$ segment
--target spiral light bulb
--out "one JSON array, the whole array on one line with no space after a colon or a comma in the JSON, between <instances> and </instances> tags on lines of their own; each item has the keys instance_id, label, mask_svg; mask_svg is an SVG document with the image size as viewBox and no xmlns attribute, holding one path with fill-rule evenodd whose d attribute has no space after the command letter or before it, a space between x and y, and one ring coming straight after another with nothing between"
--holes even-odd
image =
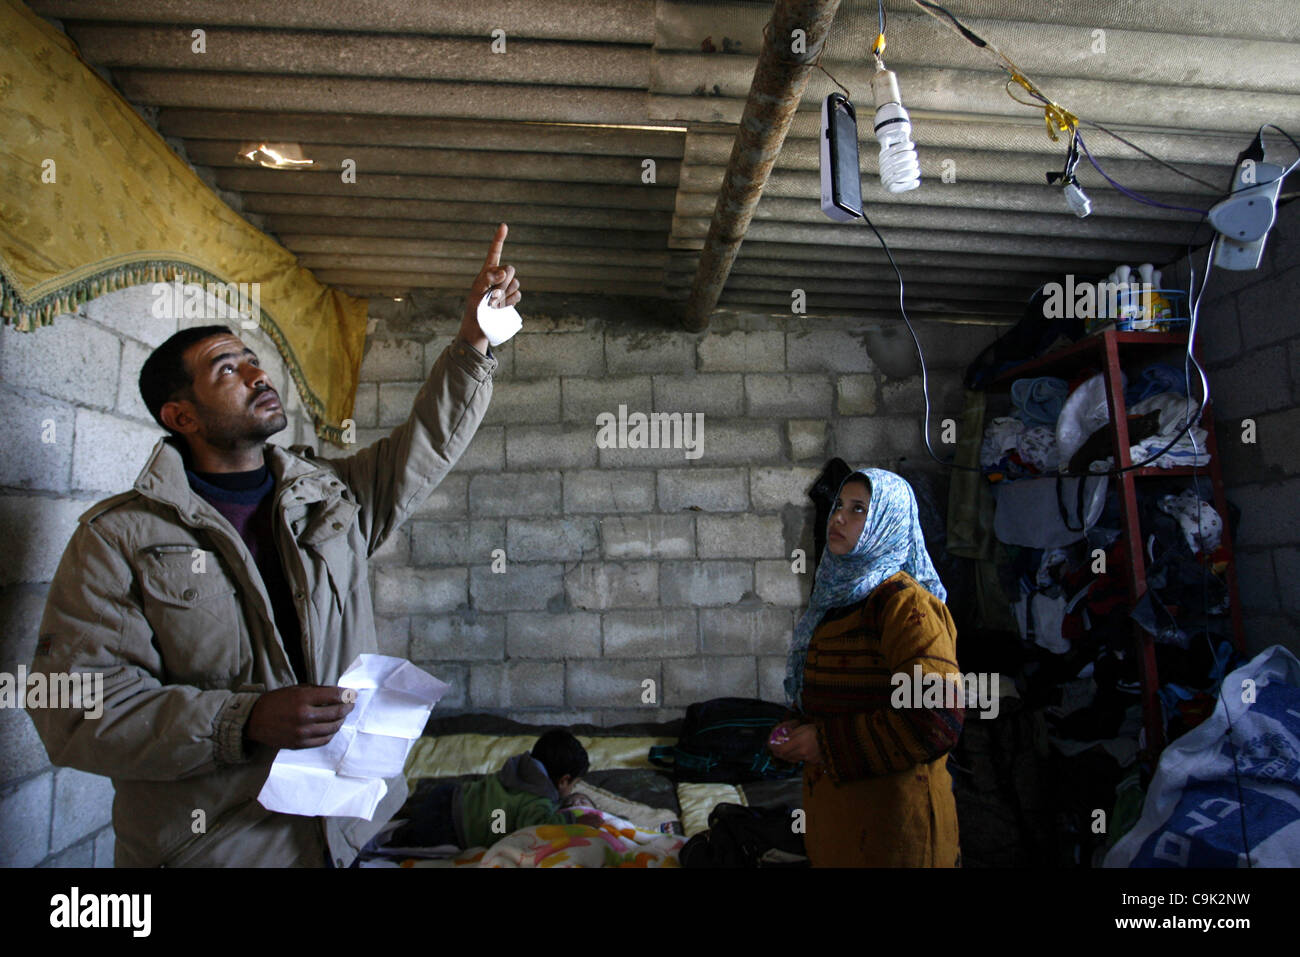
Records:
<instances>
[{"instance_id":1,"label":"spiral light bulb","mask_svg":"<svg viewBox=\"0 0 1300 957\"><path fill-rule=\"evenodd\" d=\"M872 76L871 84L876 106L874 132L880 145L879 172L882 185L891 193L899 193L917 188L920 184L920 164L911 135L912 131L909 114L902 105L896 75L877 58L877 72Z\"/></svg>"}]
</instances>

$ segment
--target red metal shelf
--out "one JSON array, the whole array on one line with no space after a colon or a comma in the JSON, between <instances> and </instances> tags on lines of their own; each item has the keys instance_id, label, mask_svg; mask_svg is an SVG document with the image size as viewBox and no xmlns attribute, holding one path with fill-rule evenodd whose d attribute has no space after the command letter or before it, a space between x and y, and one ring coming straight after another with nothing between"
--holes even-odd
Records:
<instances>
[{"instance_id":1,"label":"red metal shelf","mask_svg":"<svg viewBox=\"0 0 1300 957\"><path fill-rule=\"evenodd\" d=\"M1187 348L1186 333L1119 332L1111 328L1023 363L996 376L989 385L990 390L1007 390L1015 379L1062 372L1072 372L1097 363L1104 377L1111 418L1114 460L1123 468L1131 465L1127 415L1119 355L1121 348L1130 353L1134 347ZM1128 569L1130 608L1147 592L1145 557L1134 483L1139 478L1183 478L1206 475L1212 482L1215 508L1224 520L1222 544L1228 558L1227 579L1234 644L1239 651L1244 651L1243 630L1234 556L1211 403L1207 401L1200 425L1207 433L1206 446L1211 458L1209 464L1202 467L1182 466L1165 469L1149 466L1116 475ZM1152 768L1166 742L1157 692L1159 685L1153 637L1134 624L1133 628L1142 682L1142 700L1146 742L1145 755Z\"/></svg>"}]
</instances>

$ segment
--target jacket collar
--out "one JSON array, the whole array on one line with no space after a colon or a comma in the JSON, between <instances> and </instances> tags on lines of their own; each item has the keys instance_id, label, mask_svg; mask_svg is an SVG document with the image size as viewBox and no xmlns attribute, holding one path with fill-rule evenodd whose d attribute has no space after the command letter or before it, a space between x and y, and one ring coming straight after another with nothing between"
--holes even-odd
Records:
<instances>
[{"instance_id":1,"label":"jacket collar","mask_svg":"<svg viewBox=\"0 0 1300 957\"><path fill-rule=\"evenodd\" d=\"M211 507L192 490L185 469L185 458L176 439L169 435L160 438L134 484L135 490L150 499L176 507L184 514L196 517L196 513ZM289 487L304 502L319 501L333 496L338 485L337 478L332 470L276 445L268 443L264 445L267 463L275 480L276 492Z\"/></svg>"}]
</instances>

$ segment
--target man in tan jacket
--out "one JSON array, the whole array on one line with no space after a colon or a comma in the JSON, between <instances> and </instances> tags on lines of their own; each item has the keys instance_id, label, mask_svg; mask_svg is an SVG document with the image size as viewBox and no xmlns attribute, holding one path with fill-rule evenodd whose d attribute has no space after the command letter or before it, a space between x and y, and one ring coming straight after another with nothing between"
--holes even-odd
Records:
<instances>
[{"instance_id":1,"label":"man in tan jacket","mask_svg":"<svg viewBox=\"0 0 1300 957\"><path fill-rule=\"evenodd\" d=\"M329 741L351 709L334 683L360 653L378 651L366 562L448 473L468 445L489 403L497 362L477 321L477 305L491 287L496 307L521 300L514 267L499 265L507 228L502 223L471 289L458 336L437 359L405 423L372 445L346 458L316 458L307 445L285 450L264 441L288 424L277 394L251 350L221 326L182 331L150 355L140 379L146 405L171 435L159 441L132 490L105 500L83 513L50 587L32 672L103 674L102 716L71 708L29 711L53 763L112 777L115 788L113 815L117 866L346 866L406 799L405 781L396 776L373 819L303 817L269 812L256 801L278 749L316 747Z\"/></svg>"}]
</instances>

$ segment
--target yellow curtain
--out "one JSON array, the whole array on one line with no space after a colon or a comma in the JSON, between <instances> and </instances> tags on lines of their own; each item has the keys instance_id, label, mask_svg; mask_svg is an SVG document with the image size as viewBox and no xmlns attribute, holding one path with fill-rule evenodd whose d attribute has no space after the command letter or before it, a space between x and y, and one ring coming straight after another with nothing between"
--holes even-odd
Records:
<instances>
[{"instance_id":1,"label":"yellow curtain","mask_svg":"<svg viewBox=\"0 0 1300 957\"><path fill-rule=\"evenodd\" d=\"M83 62L73 42L16 0L0 0L0 316L27 332L97 296L128 286L148 282L257 283L261 327L275 342L322 437L341 442L343 421L351 416L364 344L367 303L320 284L288 251L249 224L219 199L111 87ZM229 299L229 287L217 295ZM237 319L227 322L238 333Z\"/></svg>"}]
</instances>

